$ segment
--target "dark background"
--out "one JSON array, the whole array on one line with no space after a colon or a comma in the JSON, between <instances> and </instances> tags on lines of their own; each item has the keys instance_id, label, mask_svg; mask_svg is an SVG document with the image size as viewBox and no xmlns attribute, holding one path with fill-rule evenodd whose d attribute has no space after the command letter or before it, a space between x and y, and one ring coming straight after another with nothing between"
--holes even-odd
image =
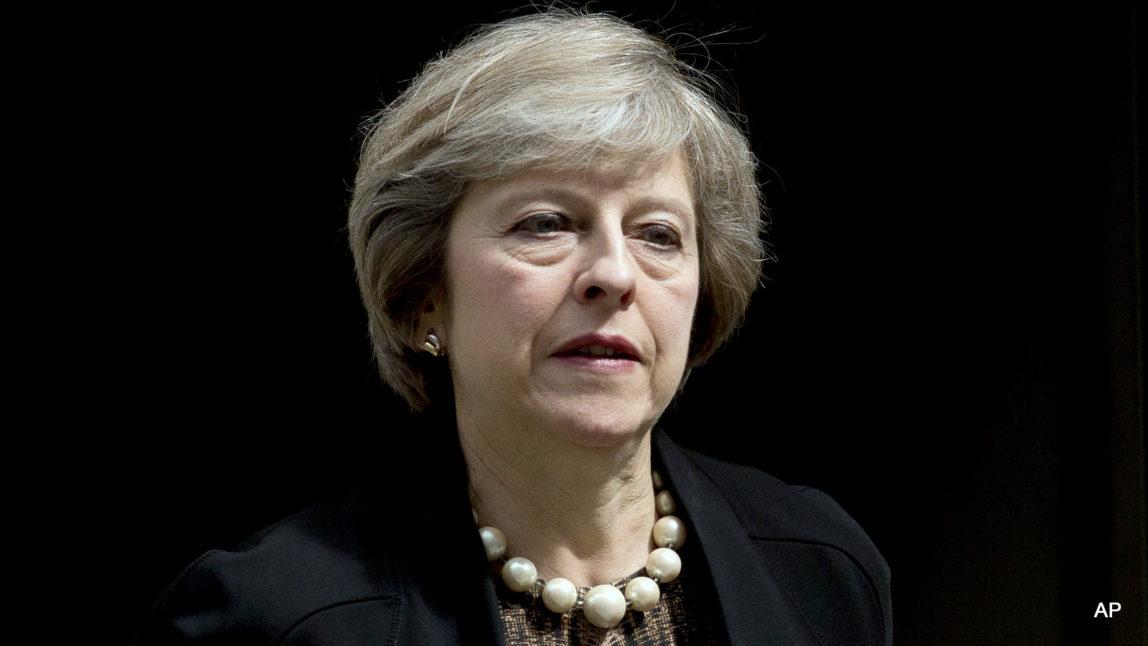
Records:
<instances>
[{"instance_id":1,"label":"dark background","mask_svg":"<svg viewBox=\"0 0 1148 646\"><path fill-rule=\"evenodd\" d=\"M1142 250L1136 206L1133 3L901 5L681 2L651 8L606 1L593 7L660 24L688 58L703 60L740 95L773 219L771 239L777 258L740 334L712 364L696 371L663 423L683 443L831 493L866 528L893 568L895 633L900 644L1136 644L1145 638L1144 481L1138 257ZM84 33L59 84L62 113L76 100L92 108L94 126L71 134L48 171L79 171L84 199L74 212L86 287L68 306L88 321L63 373L88 417L113 426L77 449L107 452L77 494L98 509L109 543L101 576L120 588L99 632L128 641L163 588L201 551L228 546L297 508L370 478L379 457L420 432L403 405L376 379L343 228L362 119L396 94L421 65L476 24L500 19L511 3L454 10L429 3L363 12L172 12L132 17L146 26ZM1124 604L1113 620L1093 617L1098 602Z\"/></svg>"}]
</instances>

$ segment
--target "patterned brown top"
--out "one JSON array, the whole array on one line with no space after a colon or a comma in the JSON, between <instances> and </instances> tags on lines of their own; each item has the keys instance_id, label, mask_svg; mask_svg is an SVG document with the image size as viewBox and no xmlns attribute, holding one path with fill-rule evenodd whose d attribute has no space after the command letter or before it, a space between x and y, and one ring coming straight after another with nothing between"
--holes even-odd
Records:
<instances>
[{"instance_id":1,"label":"patterned brown top","mask_svg":"<svg viewBox=\"0 0 1148 646\"><path fill-rule=\"evenodd\" d=\"M658 605L644 613L629 609L619 625L611 628L599 628L590 623L578 608L561 615L551 612L543 603L540 594L518 593L509 590L499 578L496 582L499 598L500 612L508 646L717 646L720 642L716 636L708 605L699 593L697 584L685 568L675 581L660 585L661 597ZM613 584L621 589L631 579L644 574L644 570ZM588 591L588 587L579 589L580 595Z\"/></svg>"}]
</instances>

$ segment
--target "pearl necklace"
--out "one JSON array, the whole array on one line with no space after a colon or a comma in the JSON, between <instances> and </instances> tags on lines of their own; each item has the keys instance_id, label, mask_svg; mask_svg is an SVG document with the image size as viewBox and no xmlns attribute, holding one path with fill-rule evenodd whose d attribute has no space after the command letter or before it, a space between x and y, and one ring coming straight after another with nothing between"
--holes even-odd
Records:
<instances>
[{"instance_id":1,"label":"pearl necklace","mask_svg":"<svg viewBox=\"0 0 1148 646\"><path fill-rule=\"evenodd\" d=\"M684 542L686 535L684 523L675 515L676 505L670 493L664 489L661 475L655 470L651 473L655 492L655 505L659 518L652 529L652 538L658 547L650 553L645 566L647 576L636 577L627 583L623 592L610 583L591 587L581 598L573 583L565 578L554 578L548 581L538 578L536 565L524 557L506 558L507 541L503 532L492 526L483 526L478 530L489 562L502 561L501 576L509 589L537 596L539 589L544 605L553 612L563 614L576 607L581 609L590 623L598 627L609 628L619 624L629 607L644 613L656 606L660 598L659 583L668 583L677 578L681 570L681 560L676 551Z\"/></svg>"}]
</instances>

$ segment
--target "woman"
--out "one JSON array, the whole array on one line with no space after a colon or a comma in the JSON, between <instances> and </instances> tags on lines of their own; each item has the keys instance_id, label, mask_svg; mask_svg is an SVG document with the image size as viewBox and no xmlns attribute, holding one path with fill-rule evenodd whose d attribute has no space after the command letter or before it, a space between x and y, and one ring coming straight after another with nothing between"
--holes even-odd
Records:
<instances>
[{"instance_id":1,"label":"woman","mask_svg":"<svg viewBox=\"0 0 1148 646\"><path fill-rule=\"evenodd\" d=\"M856 524L822 493L788 487L759 472L718 462L678 448L654 426L693 367L705 361L737 326L759 277L761 209L753 159L744 137L714 101L701 74L676 60L666 44L615 18L551 11L486 27L426 70L374 122L361 156L349 218L350 237L379 367L385 380L422 415L428 456L402 456L381 488L315 507L270 528L236 551L208 553L187 570L160 601L138 643L507 644L871 644L891 641L888 571L879 553Z\"/></svg>"}]
</instances>

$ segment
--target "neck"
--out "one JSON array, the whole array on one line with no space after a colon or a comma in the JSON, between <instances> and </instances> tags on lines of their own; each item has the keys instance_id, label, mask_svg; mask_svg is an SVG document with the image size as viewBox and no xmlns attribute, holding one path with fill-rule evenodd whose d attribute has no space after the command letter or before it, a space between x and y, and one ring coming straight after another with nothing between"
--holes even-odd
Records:
<instances>
[{"instance_id":1,"label":"neck","mask_svg":"<svg viewBox=\"0 0 1148 646\"><path fill-rule=\"evenodd\" d=\"M498 431L466 425L459 419L459 435L468 468L471 500L481 525L493 526L503 531L508 540L508 556L523 556L534 562L542 579L560 576L581 587L619 580L643 567L651 547L650 531L655 521L654 494L650 474L650 430L629 435L608 446L579 446L559 435L542 431L532 433L502 428Z\"/></svg>"}]
</instances>

